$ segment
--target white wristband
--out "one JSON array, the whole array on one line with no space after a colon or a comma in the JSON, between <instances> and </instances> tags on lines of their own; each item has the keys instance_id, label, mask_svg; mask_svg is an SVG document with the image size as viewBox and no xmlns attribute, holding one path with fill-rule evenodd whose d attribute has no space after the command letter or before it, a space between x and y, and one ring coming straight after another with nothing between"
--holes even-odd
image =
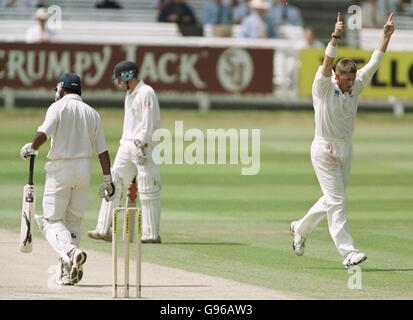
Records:
<instances>
[{"instance_id":1,"label":"white wristband","mask_svg":"<svg viewBox=\"0 0 413 320\"><path fill-rule=\"evenodd\" d=\"M327 48L326 46L325 54L330 57L333 58L335 58L336 57L337 47L333 46L330 44L328 44Z\"/></svg>"}]
</instances>

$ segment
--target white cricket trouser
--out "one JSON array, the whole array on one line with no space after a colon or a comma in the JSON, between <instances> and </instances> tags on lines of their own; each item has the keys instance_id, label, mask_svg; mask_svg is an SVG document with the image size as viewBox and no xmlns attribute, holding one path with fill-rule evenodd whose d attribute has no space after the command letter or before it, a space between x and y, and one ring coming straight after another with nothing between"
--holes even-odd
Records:
<instances>
[{"instance_id":1,"label":"white cricket trouser","mask_svg":"<svg viewBox=\"0 0 413 320\"><path fill-rule=\"evenodd\" d=\"M126 205L120 202L121 193L128 187L133 178L137 175L138 192L140 199L142 211L142 238L156 239L160 234L160 218L161 212L160 191L161 187L160 180L160 169L159 165L155 164L152 159L152 147L145 148L145 152L147 159L143 165L139 165L137 161L137 151L133 141L122 139L112 167L112 174L117 190L116 197L110 202L102 201L96 228L96 231L101 234L109 234L112 220L112 213L115 207ZM126 195L124 199L126 202Z\"/></svg>"},{"instance_id":2,"label":"white cricket trouser","mask_svg":"<svg viewBox=\"0 0 413 320\"><path fill-rule=\"evenodd\" d=\"M54 249L63 260L67 261L67 253L74 247L80 247L81 223L84 214L90 188L91 166L91 162L89 158L83 159L61 160L47 162L45 166L46 174L43 202L43 215L45 222L43 229L46 238Z\"/></svg>"},{"instance_id":3,"label":"white cricket trouser","mask_svg":"<svg viewBox=\"0 0 413 320\"><path fill-rule=\"evenodd\" d=\"M322 138L316 137L312 143L311 148L311 161L321 188L323 195L313 206L302 219L299 220L295 227L296 232L305 238L308 237L325 216L327 215L329 231L338 251L342 256L346 256L350 252L355 250L354 243L349 231L346 214L346 195L345 191L350 173L352 160L352 145L351 141Z\"/></svg>"}]
</instances>

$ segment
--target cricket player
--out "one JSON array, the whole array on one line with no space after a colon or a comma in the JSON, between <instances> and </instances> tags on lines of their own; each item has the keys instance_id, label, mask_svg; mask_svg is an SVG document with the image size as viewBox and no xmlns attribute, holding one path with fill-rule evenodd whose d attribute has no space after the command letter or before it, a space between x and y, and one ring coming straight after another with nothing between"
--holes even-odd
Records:
<instances>
[{"instance_id":1,"label":"cricket player","mask_svg":"<svg viewBox=\"0 0 413 320\"><path fill-rule=\"evenodd\" d=\"M58 78L56 88L56 101L48 108L44 122L38 129L33 141L24 145L20 153L23 159L28 159L30 155L36 155L40 146L51 136L51 145L47 157L49 161L45 164L46 176L43 201L43 216L35 216L36 221L50 244L59 256L56 283L63 285L72 285L80 281L83 275L83 266L87 257L86 253L80 249L81 224L87 202L91 177L91 158L93 151L98 155L103 174L103 181L99 191L100 196L109 202L115 195L115 187L112 181L110 170L110 160L100 116L92 107L82 101L80 79L76 74L66 73Z\"/></svg>"},{"instance_id":2,"label":"cricket player","mask_svg":"<svg viewBox=\"0 0 413 320\"><path fill-rule=\"evenodd\" d=\"M346 215L346 187L348 182L352 159L352 138L357 108L357 100L360 93L369 83L380 65L394 29L392 18L394 13L390 14L383 30L383 35L378 47L373 53L368 63L358 71L355 63L349 59L343 59L337 62L335 73L332 68L337 49L337 44L344 31L344 24L340 19L339 12L332 37L326 49L323 63L316 73L312 89L313 104L315 112L315 136L311 146L311 161L323 194L302 219L292 222L290 227L293 238L293 249L296 255L304 255L305 240L327 214L329 231L338 251L344 258L343 265L347 267L359 264L367 259L366 254L357 250L349 231Z\"/></svg>"},{"instance_id":3,"label":"cricket player","mask_svg":"<svg viewBox=\"0 0 413 320\"><path fill-rule=\"evenodd\" d=\"M137 176L138 189L142 211L142 243L161 243L160 228L161 203L160 198L160 167L152 161L152 151L154 144L152 133L160 127L160 109L157 97L153 89L138 78L139 71L136 64L130 61L121 61L114 67L113 74L114 80L121 91L125 92L123 133L120 141L120 145L115 158L112 169L112 174L118 192L114 200L109 202L102 201L96 228L88 232L89 237L100 240L112 241L111 230L112 214L115 207L120 206L121 191L128 187L133 178Z\"/></svg>"}]
</instances>

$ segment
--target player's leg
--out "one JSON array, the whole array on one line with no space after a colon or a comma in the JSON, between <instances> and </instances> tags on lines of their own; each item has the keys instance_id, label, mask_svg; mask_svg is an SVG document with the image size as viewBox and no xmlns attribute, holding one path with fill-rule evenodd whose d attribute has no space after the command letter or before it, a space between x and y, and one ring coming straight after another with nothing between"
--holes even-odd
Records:
<instances>
[{"instance_id":1,"label":"player's leg","mask_svg":"<svg viewBox=\"0 0 413 320\"><path fill-rule=\"evenodd\" d=\"M121 145L118 150L115 160L112 167L112 175L114 183L116 187L116 196L112 201L108 202L103 199L101 205L97 222L96 229L88 231L88 236L95 239L100 239L108 241L112 241L112 237L110 229L112 220L112 214L115 207L122 206L121 202L122 192L137 173L136 167L130 160L126 146Z\"/></svg>"},{"instance_id":2,"label":"player's leg","mask_svg":"<svg viewBox=\"0 0 413 320\"><path fill-rule=\"evenodd\" d=\"M310 209L301 219L297 221L293 221L290 225L290 230L293 237L293 249L296 255L304 255L305 242L307 238L313 231L326 215L327 211L324 194ZM311 148L311 161L314 168L316 170L319 161L317 157L316 157L319 146L319 141L313 141Z\"/></svg>"},{"instance_id":3,"label":"player's leg","mask_svg":"<svg viewBox=\"0 0 413 320\"><path fill-rule=\"evenodd\" d=\"M83 265L86 261L87 255L84 251L80 250L81 228L81 224L86 207L90 188L90 176L91 172L90 161L86 158L81 160L72 160L76 163L75 168L72 172L73 178L72 191L70 200L67 209L64 222L71 234L73 244L75 245L78 250L72 250L71 255L72 263L70 273L73 285L78 282L83 278Z\"/></svg>"},{"instance_id":4,"label":"player's leg","mask_svg":"<svg viewBox=\"0 0 413 320\"><path fill-rule=\"evenodd\" d=\"M160 170L159 165L154 164L151 155L152 149L148 147L146 151L148 158L144 164L145 165L137 165L138 169L138 176L137 180L138 184L138 189L142 210L142 243L161 243L160 230L161 202L160 197L161 184L160 183Z\"/></svg>"},{"instance_id":5,"label":"player's leg","mask_svg":"<svg viewBox=\"0 0 413 320\"><path fill-rule=\"evenodd\" d=\"M344 187L346 188L349 180L352 162L352 154L353 150L352 148L352 144L342 145L344 158L343 164L341 170L343 178ZM356 249L345 254L343 264L346 267L359 264L363 262L367 259L367 255L365 253L361 252Z\"/></svg>"},{"instance_id":6,"label":"player's leg","mask_svg":"<svg viewBox=\"0 0 413 320\"><path fill-rule=\"evenodd\" d=\"M299 234L304 238L307 238L313 231L317 226L326 216L327 208L326 210L325 198L323 195L308 211L301 219L292 223L294 231Z\"/></svg>"},{"instance_id":7,"label":"player's leg","mask_svg":"<svg viewBox=\"0 0 413 320\"><path fill-rule=\"evenodd\" d=\"M46 164L46 178L44 190L43 205L43 216L35 216L35 219L46 238L52 247L63 261L70 264L71 262L70 258L68 254L75 246L72 241L72 238L70 232L65 225L63 221L70 198L71 194L71 182L68 176L69 169L65 166L67 161L57 161L55 162L50 162Z\"/></svg>"},{"instance_id":8,"label":"player's leg","mask_svg":"<svg viewBox=\"0 0 413 320\"><path fill-rule=\"evenodd\" d=\"M335 143L328 146L321 145L317 154L318 162L315 168L318 179L325 198L329 231L339 253L345 258L348 254L355 251L354 242L350 234L347 221L346 208L346 201L345 182L347 178L344 173L349 171L343 170L346 166L346 159L345 155L348 144L344 143ZM331 150L334 150L333 157Z\"/></svg>"}]
</instances>

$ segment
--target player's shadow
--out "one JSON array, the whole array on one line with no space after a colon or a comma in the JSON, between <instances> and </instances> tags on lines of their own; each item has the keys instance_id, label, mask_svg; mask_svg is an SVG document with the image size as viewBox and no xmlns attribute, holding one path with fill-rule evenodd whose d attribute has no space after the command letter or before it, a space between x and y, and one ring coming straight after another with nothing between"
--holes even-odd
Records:
<instances>
[{"instance_id":1,"label":"player's shadow","mask_svg":"<svg viewBox=\"0 0 413 320\"><path fill-rule=\"evenodd\" d=\"M364 272L409 272L413 271L413 269L411 268L387 268L389 269L381 268L383 269L377 268L362 268L360 269Z\"/></svg>"},{"instance_id":2,"label":"player's shadow","mask_svg":"<svg viewBox=\"0 0 413 320\"><path fill-rule=\"evenodd\" d=\"M242 246L249 245L245 243L227 242L162 242L162 244L169 245L208 245L206 246L210 245L213 246L220 245L224 246L227 245Z\"/></svg>"},{"instance_id":3,"label":"player's shadow","mask_svg":"<svg viewBox=\"0 0 413 320\"><path fill-rule=\"evenodd\" d=\"M413 269L409 268L387 268L389 269L381 268L367 268L362 266L358 266L360 268L362 272L412 272L413 270ZM307 269L311 269L328 270L348 270L352 268L347 269L343 267L307 267ZM358 267L356 266L354 266L354 267Z\"/></svg>"},{"instance_id":4,"label":"player's shadow","mask_svg":"<svg viewBox=\"0 0 413 320\"><path fill-rule=\"evenodd\" d=\"M211 285L193 284L189 285L191 284L184 285L186 284L172 285L163 284L161 285L142 285L142 288L160 288L164 287L171 288L182 288L180 287L186 288L184 287L191 288L202 288L211 287ZM98 285L92 284L77 284L76 287L87 288L110 288L113 286L110 284L102 284ZM119 290L123 290L123 285L118 285ZM130 285L130 289L135 288L137 287L134 285Z\"/></svg>"}]
</instances>

